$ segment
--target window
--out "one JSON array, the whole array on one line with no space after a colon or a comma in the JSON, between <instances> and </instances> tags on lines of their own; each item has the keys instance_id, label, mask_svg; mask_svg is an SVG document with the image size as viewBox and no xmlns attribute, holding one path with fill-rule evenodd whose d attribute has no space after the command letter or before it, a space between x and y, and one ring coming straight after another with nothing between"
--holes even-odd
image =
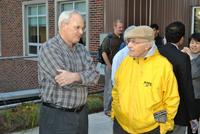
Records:
<instances>
[{"instance_id":1,"label":"window","mask_svg":"<svg viewBox=\"0 0 200 134\"><path fill-rule=\"evenodd\" d=\"M46 22L47 18L46 8L45 4L33 4L31 5L27 5L25 8L25 23L26 21L25 30L26 28L25 37L26 51L26 55L32 56L33 55L37 55L41 44L45 42L47 39L47 24Z\"/></svg>"},{"instance_id":2,"label":"window","mask_svg":"<svg viewBox=\"0 0 200 134\"><path fill-rule=\"evenodd\" d=\"M86 12L87 6L86 1L80 0L82 1L63 1L58 3L58 14L57 21L58 19L58 18L61 12L64 11L76 10L80 12L83 17L85 21L85 25L86 27L84 31L84 33L82 37L80 42L84 44L86 47L87 43L87 35L88 31L87 20L88 22L87 17L87 10Z\"/></svg>"},{"instance_id":3,"label":"window","mask_svg":"<svg viewBox=\"0 0 200 134\"><path fill-rule=\"evenodd\" d=\"M192 33L196 32L200 32L200 7L193 7L192 10L192 29L191 27L192 31L191 30Z\"/></svg>"}]
</instances>

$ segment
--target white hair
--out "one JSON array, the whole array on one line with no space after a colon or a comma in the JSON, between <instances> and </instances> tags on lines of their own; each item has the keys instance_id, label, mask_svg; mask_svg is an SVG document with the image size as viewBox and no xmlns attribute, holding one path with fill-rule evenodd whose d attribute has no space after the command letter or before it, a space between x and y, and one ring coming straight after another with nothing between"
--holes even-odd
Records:
<instances>
[{"instance_id":1,"label":"white hair","mask_svg":"<svg viewBox=\"0 0 200 134\"><path fill-rule=\"evenodd\" d=\"M73 14L77 14L81 15L79 12L75 10L70 10L72 11L64 11L60 14L58 22L58 28L60 32L62 22L68 23Z\"/></svg>"}]
</instances>

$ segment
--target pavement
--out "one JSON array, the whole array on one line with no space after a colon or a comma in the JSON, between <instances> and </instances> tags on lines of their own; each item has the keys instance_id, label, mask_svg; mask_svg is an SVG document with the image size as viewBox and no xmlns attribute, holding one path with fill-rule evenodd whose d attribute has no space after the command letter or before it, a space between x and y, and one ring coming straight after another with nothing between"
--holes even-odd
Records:
<instances>
[{"instance_id":1,"label":"pavement","mask_svg":"<svg viewBox=\"0 0 200 134\"><path fill-rule=\"evenodd\" d=\"M90 114L89 117L89 134L112 134L112 126L113 122L108 116L104 115L103 111L98 113ZM16 132L10 134L39 134L39 128L38 127L31 129L22 131L20 132Z\"/></svg>"},{"instance_id":2,"label":"pavement","mask_svg":"<svg viewBox=\"0 0 200 134\"><path fill-rule=\"evenodd\" d=\"M98 113L90 114L89 117L89 134L112 134L112 128L113 122L108 116L104 115L103 111ZM39 134L39 128L38 127L31 129L22 131L20 132L16 132L10 134ZM200 128L199 126L199 132L198 130L199 134L200 134Z\"/></svg>"}]
</instances>

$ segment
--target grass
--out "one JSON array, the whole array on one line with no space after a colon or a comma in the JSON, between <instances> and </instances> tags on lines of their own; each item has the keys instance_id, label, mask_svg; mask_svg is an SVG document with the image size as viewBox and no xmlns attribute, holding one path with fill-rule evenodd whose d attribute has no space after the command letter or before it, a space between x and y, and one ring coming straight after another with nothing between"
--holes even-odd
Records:
<instances>
[{"instance_id":1,"label":"grass","mask_svg":"<svg viewBox=\"0 0 200 134\"><path fill-rule=\"evenodd\" d=\"M26 103L21 105L16 107L16 108L4 110L0 111L0 134L8 133L10 132L22 130L32 128L38 126L39 114L40 104ZM89 95L88 98L87 102L89 113L93 113L95 112L102 111L103 109L103 98L101 94L92 94L94 95Z\"/></svg>"}]
</instances>

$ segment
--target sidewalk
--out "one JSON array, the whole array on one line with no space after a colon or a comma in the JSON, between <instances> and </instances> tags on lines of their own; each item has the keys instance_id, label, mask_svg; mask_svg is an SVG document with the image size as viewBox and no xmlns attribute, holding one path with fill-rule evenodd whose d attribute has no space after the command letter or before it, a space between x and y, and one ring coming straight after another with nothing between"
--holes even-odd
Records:
<instances>
[{"instance_id":1,"label":"sidewalk","mask_svg":"<svg viewBox=\"0 0 200 134\"><path fill-rule=\"evenodd\" d=\"M109 117L105 116L103 112L99 112L101 113L90 114L89 117L89 134L112 134L112 121ZM27 130L20 132L10 133L13 134L39 134L39 129L37 126L36 128L32 128L34 129Z\"/></svg>"},{"instance_id":2,"label":"sidewalk","mask_svg":"<svg viewBox=\"0 0 200 134\"><path fill-rule=\"evenodd\" d=\"M89 117L89 134L112 134L112 126L113 122L112 121L109 117L105 116L103 112L98 112L100 113L90 114ZM27 130L20 132L10 133L13 134L39 134L39 128L37 127L29 130ZM199 134L200 134L200 128L199 126L199 132L198 130Z\"/></svg>"}]
</instances>

